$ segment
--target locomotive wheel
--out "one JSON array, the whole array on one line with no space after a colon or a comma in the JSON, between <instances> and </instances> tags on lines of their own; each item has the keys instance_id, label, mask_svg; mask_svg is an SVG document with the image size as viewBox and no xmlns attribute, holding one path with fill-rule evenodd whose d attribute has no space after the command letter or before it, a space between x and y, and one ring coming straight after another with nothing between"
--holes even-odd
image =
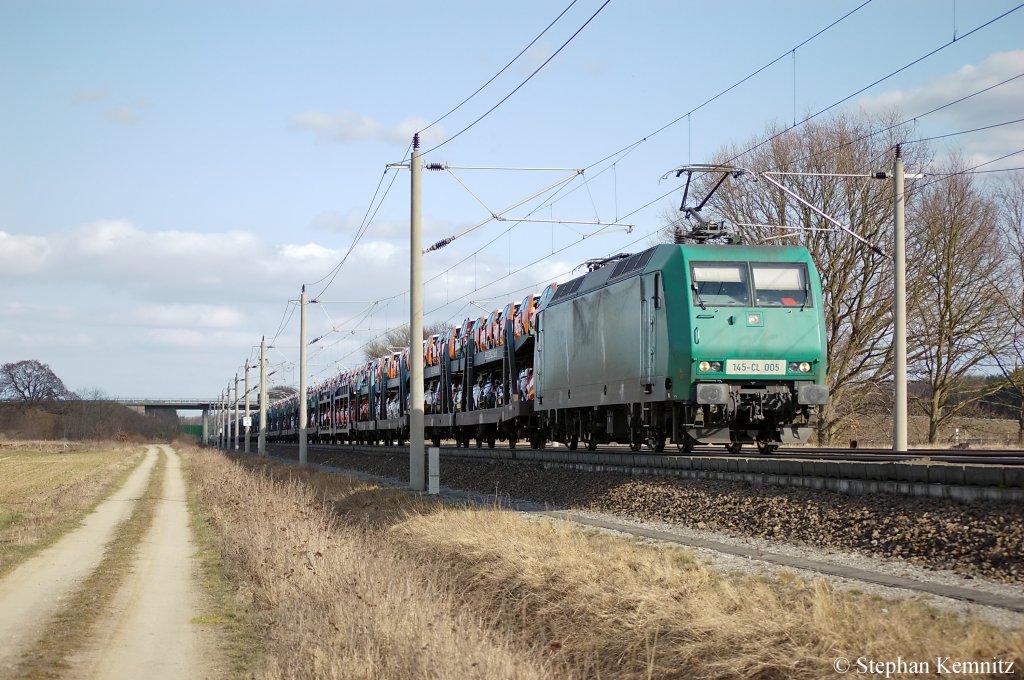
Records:
<instances>
[{"instance_id":1,"label":"locomotive wheel","mask_svg":"<svg viewBox=\"0 0 1024 680\"><path fill-rule=\"evenodd\" d=\"M686 454L692 454L694 450L694 445L692 441L687 441L685 442L677 443L677 446L679 453Z\"/></svg>"},{"instance_id":2,"label":"locomotive wheel","mask_svg":"<svg viewBox=\"0 0 1024 680\"><path fill-rule=\"evenodd\" d=\"M591 452L596 450L597 446L597 440L592 436L586 440L586 449Z\"/></svg>"},{"instance_id":3,"label":"locomotive wheel","mask_svg":"<svg viewBox=\"0 0 1024 680\"><path fill-rule=\"evenodd\" d=\"M773 453L779 449L779 445L775 443L763 440L757 440L756 444L759 454L769 454Z\"/></svg>"},{"instance_id":4,"label":"locomotive wheel","mask_svg":"<svg viewBox=\"0 0 1024 680\"><path fill-rule=\"evenodd\" d=\"M631 440L629 444L630 451L637 452L642 448L642 442L638 440Z\"/></svg>"},{"instance_id":5,"label":"locomotive wheel","mask_svg":"<svg viewBox=\"0 0 1024 680\"><path fill-rule=\"evenodd\" d=\"M736 454L741 452L743 446L742 442L733 442L726 446L729 453Z\"/></svg>"},{"instance_id":6,"label":"locomotive wheel","mask_svg":"<svg viewBox=\"0 0 1024 680\"><path fill-rule=\"evenodd\" d=\"M536 450L540 448L540 438L538 433L534 432L530 437L530 448Z\"/></svg>"},{"instance_id":7,"label":"locomotive wheel","mask_svg":"<svg viewBox=\"0 0 1024 680\"><path fill-rule=\"evenodd\" d=\"M495 448L496 443L496 439L495 435L491 434L488 438L487 440L488 448L492 448L491 449Z\"/></svg>"},{"instance_id":8,"label":"locomotive wheel","mask_svg":"<svg viewBox=\"0 0 1024 680\"><path fill-rule=\"evenodd\" d=\"M476 448L482 448L483 442L483 436L481 435L477 435L476 440Z\"/></svg>"},{"instance_id":9,"label":"locomotive wheel","mask_svg":"<svg viewBox=\"0 0 1024 680\"><path fill-rule=\"evenodd\" d=\"M574 434L566 440L566 445L569 450L577 450L579 442L579 438L578 434Z\"/></svg>"},{"instance_id":10,"label":"locomotive wheel","mask_svg":"<svg viewBox=\"0 0 1024 680\"><path fill-rule=\"evenodd\" d=\"M434 436L431 441L433 447L438 448L441 446L441 440L439 436Z\"/></svg>"},{"instance_id":11,"label":"locomotive wheel","mask_svg":"<svg viewBox=\"0 0 1024 680\"><path fill-rule=\"evenodd\" d=\"M665 435L649 435L646 440L646 444L652 451L660 453L664 451L665 447Z\"/></svg>"},{"instance_id":12,"label":"locomotive wheel","mask_svg":"<svg viewBox=\"0 0 1024 680\"><path fill-rule=\"evenodd\" d=\"M516 437L513 435L509 437L509 448L513 451L516 447L517 441Z\"/></svg>"}]
</instances>

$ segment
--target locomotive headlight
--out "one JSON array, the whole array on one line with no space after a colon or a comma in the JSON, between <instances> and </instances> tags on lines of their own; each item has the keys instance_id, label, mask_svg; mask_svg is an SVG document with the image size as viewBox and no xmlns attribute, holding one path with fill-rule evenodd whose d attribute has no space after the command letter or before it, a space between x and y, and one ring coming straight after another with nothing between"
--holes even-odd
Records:
<instances>
[{"instance_id":1,"label":"locomotive headlight","mask_svg":"<svg viewBox=\"0 0 1024 680\"><path fill-rule=\"evenodd\" d=\"M698 366L699 371L704 372L708 372L711 370L711 366L710 362L706 361L701 361Z\"/></svg>"},{"instance_id":2,"label":"locomotive headlight","mask_svg":"<svg viewBox=\"0 0 1024 680\"><path fill-rule=\"evenodd\" d=\"M722 361L701 361L698 365L698 370L701 372L722 372Z\"/></svg>"},{"instance_id":3,"label":"locomotive headlight","mask_svg":"<svg viewBox=\"0 0 1024 680\"><path fill-rule=\"evenodd\" d=\"M810 372L812 367L809 362L789 362L788 368L790 372L806 373Z\"/></svg>"}]
</instances>

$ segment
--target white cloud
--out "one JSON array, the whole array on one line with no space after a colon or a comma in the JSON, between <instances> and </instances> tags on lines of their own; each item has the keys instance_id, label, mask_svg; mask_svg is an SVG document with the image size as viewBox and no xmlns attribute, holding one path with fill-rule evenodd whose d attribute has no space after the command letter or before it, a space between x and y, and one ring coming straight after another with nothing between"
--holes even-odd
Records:
<instances>
[{"instance_id":1,"label":"white cloud","mask_svg":"<svg viewBox=\"0 0 1024 680\"><path fill-rule=\"evenodd\" d=\"M138 123L141 119L141 115L139 111L130 106L119 106L105 111L104 116L106 120L112 123L124 126L132 126Z\"/></svg>"},{"instance_id":2,"label":"white cloud","mask_svg":"<svg viewBox=\"0 0 1024 680\"><path fill-rule=\"evenodd\" d=\"M95 385L106 391L153 395L208 389L211 376L245 362L264 333L269 341L286 319L270 361L297 360L298 312L286 303L297 298L301 281L314 282L335 266L348 246L336 248L317 242L274 244L246 231L204 233L181 230L147 231L129 220L103 220L42 236L3 232L0 242L0 286L5 290L0 306L0 356L49 361L69 385ZM402 324L408 318L408 246L403 224L401 236L371 234L359 245L318 305L309 305L309 338L327 335L315 348L325 378L340 360L351 366L361 355L360 345L385 330ZM539 282L570 269L571 263L550 260L509 275L507 257L500 251L481 253L425 286L424 305L429 321L477 316L482 312L468 301L495 308L544 286ZM466 257L465 249L447 248L424 258L426 280ZM143 374L161 378L140 388L124 388ZM311 297L320 295L326 281L308 288ZM332 325L344 330L329 334Z\"/></svg>"},{"instance_id":3,"label":"white cloud","mask_svg":"<svg viewBox=\"0 0 1024 680\"><path fill-rule=\"evenodd\" d=\"M604 59L590 59L584 63L584 71L590 75L595 76L603 76L608 74L610 70L610 65L608 61Z\"/></svg>"},{"instance_id":4,"label":"white cloud","mask_svg":"<svg viewBox=\"0 0 1024 680\"><path fill-rule=\"evenodd\" d=\"M131 103L110 106L103 111L103 116L106 121L113 124L126 127L134 126L141 121L143 109L149 106L148 100L143 97L138 97ZM109 90L105 88L91 88L75 91L71 96L71 102L75 105L84 105L97 104L101 102L109 102L113 104L118 104L113 99Z\"/></svg>"},{"instance_id":5,"label":"white cloud","mask_svg":"<svg viewBox=\"0 0 1024 680\"><path fill-rule=\"evenodd\" d=\"M546 60L550 59L555 52L554 44L541 42L530 47L517 62L515 68L521 76L527 76L543 65ZM550 68L555 65L553 60L546 68Z\"/></svg>"},{"instance_id":6,"label":"white cloud","mask_svg":"<svg viewBox=\"0 0 1024 680\"><path fill-rule=\"evenodd\" d=\"M71 97L71 103L76 104L91 103L104 100L110 96L110 91L104 88L93 88L91 89L85 89L74 92Z\"/></svg>"},{"instance_id":7,"label":"white cloud","mask_svg":"<svg viewBox=\"0 0 1024 680\"><path fill-rule=\"evenodd\" d=\"M353 209L345 213L331 212L320 213L312 221L310 225L317 229L347 234L351 237L355 235L362 223L365 211ZM394 239L407 244L410 237L409 219L388 219L378 217L371 222L366 233L376 239ZM422 236L424 243L429 243L452 234L468 225L459 225L447 220L440 220L423 215L422 222Z\"/></svg>"},{"instance_id":8,"label":"white cloud","mask_svg":"<svg viewBox=\"0 0 1024 680\"><path fill-rule=\"evenodd\" d=\"M127 319L139 325L152 326L163 328L171 327L208 328L236 328L246 322L246 316L239 308L205 304L169 304L167 305L144 305L133 310L127 315Z\"/></svg>"},{"instance_id":9,"label":"white cloud","mask_svg":"<svg viewBox=\"0 0 1024 680\"><path fill-rule=\"evenodd\" d=\"M1008 52L994 53L978 64L968 64L955 71L933 78L922 86L901 90L894 90L860 98L857 104L868 113L884 112L896 108L906 117L919 115L1019 75L1024 69L1024 49ZM921 138L972 129L1005 122L1020 117L1021 104L1024 100L1024 76L929 115L919 121ZM945 145L961 148L968 163L974 164L995 158L1024 146L1024 124L1014 124L935 141L940 149Z\"/></svg>"},{"instance_id":10,"label":"white cloud","mask_svg":"<svg viewBox=\"0 0 1024 680\"><path fill-rule=\"evenodd\" d=\"M333 114L312 110L296 114L291 117L292 124L296 129L314 132L317 140L323 142L348 142L366 140L375 140L398 144L406 144L410 142L414 133L428 125L430 121L413 117L404 119L395 124L388 126L372 117L345 110ZM421 135L421 142L428 144L437 143L446 137L442 126L436 125Z\"/></svg>"},{"instance_id":11,"label":"white cloud","mask_svg":"<svg viewBox=\"0 0 1024 680\"><path fill-rule=\"evenodd\" d=\"M50 254L50 245L46 238L24 235L11 234L0 230L0 277L8 276L14 277L32 274L42 268Z\"/></svg>"},{"instance_id":12,"label":"white cloud","mask_svg":"<svg viewBox=\"0 0 1024 680\"><path fill-rule=\"evenodd\" d=\"M226 347L243 348L253 343L253 336L251 332L244 330L233 332L221 332L211 333L193 328L182 328L160 328L150 329L141 334L138 340L160 347L175 349L202 350L210 350L217 347Z\"/></svg>"}]
</instances>

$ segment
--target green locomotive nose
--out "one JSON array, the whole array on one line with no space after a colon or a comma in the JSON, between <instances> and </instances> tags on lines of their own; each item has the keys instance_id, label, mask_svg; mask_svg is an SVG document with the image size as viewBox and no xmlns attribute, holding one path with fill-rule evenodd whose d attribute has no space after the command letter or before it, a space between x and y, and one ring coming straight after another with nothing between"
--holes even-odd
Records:
<instances>
[{"instance_id":1,"label":"green locomotive nose","mask_svg":"<svg viewBox=\"0 0 1024 680\"><path fill-rule=\"evenodd\" d=\"M676 306L680 311L670 338L670 361L676 374L686 375L687 392L678 394L683 400L696 403L690 433L697 441L724 441L726 427L730 441L798 441L804 439L813 415L813 407L827 401L825 328L821 306L820 279L807 250L801 247L679 245L683 261L678 274L685 282L685 303Z\"/></svg>"},{"instance_id":2,"label":"green locomotive nose","mask_svg":"<svg viewBox=\"0 0 1024 680\"><path fill-rule=\"evenodd\" d=\"M571 440L578 432L602 442L625 442L635 449L644 440L655 452L662 449L667 436L685 450L697 443L722 443L734 448L753 441L763 448L807 438L817 406L827 401L825 338L820 281L807 249L796 247L689 244L663 244L609 264L560 286L538 322L535 376L538 397L536 407L558 440Z\"/></svg>"}]
</instances>

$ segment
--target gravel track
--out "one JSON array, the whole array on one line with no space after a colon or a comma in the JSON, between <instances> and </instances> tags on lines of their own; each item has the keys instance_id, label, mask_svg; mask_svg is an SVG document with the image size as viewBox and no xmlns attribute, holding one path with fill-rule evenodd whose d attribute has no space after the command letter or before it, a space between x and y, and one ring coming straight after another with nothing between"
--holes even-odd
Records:
<instances>
[{"instance_id":1,"label":"gravel track","mask_svg":"<svg viewBox=\"0 0 1024 680\"><path fill-rule=\"evenodd\" d=\"M800 488L756 486L740 482L668 479L609 473L590 473L521 462L448 459L442 461L442 482L445 486L529 500L555 507L600 512L731 535L855 552L876 558L894 558L931 569L946 569L969 578L980 577L1010 584L1024 583L1024 506L990 502L967 505L947 500L879 494L856 497ZM310 451L310 462L360 470L384 476L408 479L408 456ZM295 458L295 449L275 448L283 456Z\"/></svg>"}]
</instances>

